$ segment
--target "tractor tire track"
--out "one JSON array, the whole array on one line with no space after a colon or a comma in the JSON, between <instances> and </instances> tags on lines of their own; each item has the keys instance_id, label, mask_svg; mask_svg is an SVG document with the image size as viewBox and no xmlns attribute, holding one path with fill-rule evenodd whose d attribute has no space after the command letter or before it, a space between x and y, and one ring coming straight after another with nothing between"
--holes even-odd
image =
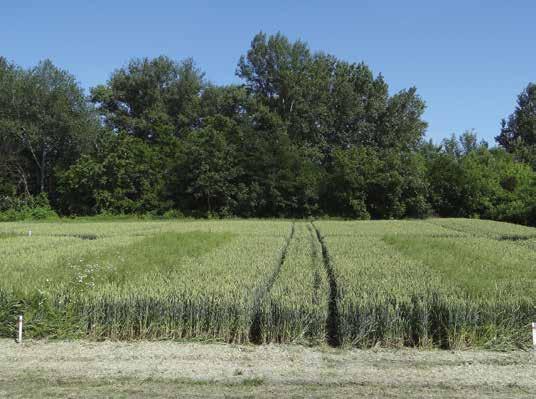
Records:
<instances>
[{"instance_id":1,"label":"tractor tire track","mask_svg":"<svg viewBox=\"0 0 536 399\"><path fill-rule=\"evenodd\" d=\"M341 346L340 323L340 318L338 305L339 299L337 283L333 265L325 239L316 225L312 221L312 225L316 233L316 236L321 246L324 266L328 278L329 290L328 314L326 322L326 339L328 344L333 347L337 347Z\"/></svg>"},{"instance_id":2,"label":"tractor tire track","mask_svg":"<svg viewBox=\"0 0 536 399\"><path fill-rule=\"evenodd\" d=\"M322 286L323 276L322 270L324 266L323 265L323 261L321 257L317 248L318 243L316 233L311 223L307 224L307 229L309 233L309 241L310 241L313 272L313 292L312 303L315 305L319 305L321 296L322 295L320 291Z\"/></svg>"},{"instance_id":3,"label":"tractor tire track","mask_svg":"<svg viewBox=\"0 0 536 399\"><path fill-rule=\"evenodd\" d=\"M282 248L275 267L272 273L266 282L255 290L251 324L249 332L249 341L254 344L262 344L263 337L262 336L262 303L270 291L278 276L287 256L289 246L295 234L295 223L293 222L291 226L291 230Z\"/></svg>"}]
</instances>

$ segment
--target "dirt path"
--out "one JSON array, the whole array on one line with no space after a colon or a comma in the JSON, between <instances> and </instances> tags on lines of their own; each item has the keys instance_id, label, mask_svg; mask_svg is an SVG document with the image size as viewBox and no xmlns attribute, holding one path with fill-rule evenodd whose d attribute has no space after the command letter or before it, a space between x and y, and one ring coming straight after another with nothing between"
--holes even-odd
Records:
<instances>
[{"instance_id":1,"label":"dirt path","mask_svg":"<svg viewBox=\"0 0 536 399\"><path fill-rule=\"evenodd\" d=\"M476 351L460 352L404 350L340 350L326 347L313 349L300 346L235 346L231 345L160 342L115 343L111 342L27 342L19 346L11 340L2 339L0 343L0 397L150 397L154 398L189 397L350 397L430 397L435 398L536 397L536 354L524 352L503 353Z\"/></svg>"}]
</instances>

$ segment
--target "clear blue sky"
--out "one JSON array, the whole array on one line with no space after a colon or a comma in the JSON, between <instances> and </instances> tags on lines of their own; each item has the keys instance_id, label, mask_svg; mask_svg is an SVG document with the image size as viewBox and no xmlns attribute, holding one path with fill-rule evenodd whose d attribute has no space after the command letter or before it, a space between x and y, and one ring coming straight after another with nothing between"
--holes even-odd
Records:
<instances>
[{"instance_id":1,"label":"clear blue sky","mask_svg":"<svg viewBox=\"0 0 536 399\"><path fill-rule=\"evenodd\" d=\"M460 133L466 129L475 128L480 137L492 142L499 129L500 119L513 111L517 94L531 81L536 81L536 1L473 0L459 1L262 1L174 1L155 0L149 1L123 0L49 1L26 0L18 2L3 2L0 8L0 54L22 66L30 66L45 58L50 58L59 66L68 70L87 88L106 81L113 70L123 65L131 58L164 54L179 59L192 56L210 80L219 84L237 82L234 73L239 56L246 52L255 33L262 31L269 33L280 31L292 39L302 38L314 50L321 50L352 62L364 61L377 73L382 72L393 91L414 85L427 103L425 118L429 123L427 135L437 141L453 132Z\"/></svg>"}]
</instances>

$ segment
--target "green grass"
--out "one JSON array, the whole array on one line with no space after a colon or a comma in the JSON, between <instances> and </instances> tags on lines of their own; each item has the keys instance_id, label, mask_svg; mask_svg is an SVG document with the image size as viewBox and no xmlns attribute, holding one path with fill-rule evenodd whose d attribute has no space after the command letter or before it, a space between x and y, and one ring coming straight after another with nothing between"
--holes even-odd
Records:
<instances>
[{"instance_id":1,"label":"green grass","mask_svg":"<svg viewBox=\"0 0 536 399\"><path fill-rule=\"evenodd\" d=\"M182 259L188 257L198 257L232 240L236 236L231 233L213 233L198 231L177 233L173 232L156 234L142 239L119 249L115 248L108 249L102 253L90 255L80 260L83 265L94 265L94 275L93 283L105 282L119 284L124 284L148 274L163 276L170 276L179 268ZM93 277L89 273L85 279ZM75 262L74 269L78 269ZM77 270L78 273L84 270Z\"/></svg>"},{"instance_id":2,"label":"green grass","mask_svg":"<svg viewBox=\"0 0 536 399\"><path fill-rule=\"evenodd\" d=\"M442 227L446 229L466 234L498 239L511 236L531 237L536 238L536 230L535 228L507 223L488 220L472 219L460 219L446 218L444 219L431 219L427 222L434 225Z\"/></svg>"},{"instance_id":3,"label":"green grass","mask_svg":"<svg viewBox=\"0 0 536 399\"><path fill-rule=\"evenodd\" d=\"M533 298L536 293L536 253L522 248L518 248L510 244L490 239L470 237L464 239L442 238L433 238L389 235L384 238L385 242L395 248L406 257L420 262L426 267L441 275L445 280L462 288L469 296L478 298L492 295L498 298L513 296L520 298Z\"/></svg>"},{"instance_id":4,"label":"green grass","mask_svg":"<svg viewBox=\"0 0 536 399\"><path fill-rule=\"evenodd\" d=\"M1 233L0 234L0 240L2 239L13 238L11 237L16 237L16 234L7 232L3 232Z\"/></svg>"}]
</instances>

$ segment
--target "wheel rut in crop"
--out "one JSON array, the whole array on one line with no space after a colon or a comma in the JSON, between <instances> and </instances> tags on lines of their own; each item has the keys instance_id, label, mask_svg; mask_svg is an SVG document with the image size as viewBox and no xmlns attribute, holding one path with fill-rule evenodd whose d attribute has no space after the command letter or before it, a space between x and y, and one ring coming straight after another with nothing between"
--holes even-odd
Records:
<instances>
[{"instance_id":1,"label":"wheel rut in crop","mask_svg":"<svg viewBox=\"0 0 536 399\"><path fill-rule=\"evenodd\" d=\"M333 264L324 238L321 234L320 231L314 223L312 224L316 232L316 236L321 245L324 266L328 277L329 289L328 316L326 322L326 331L327 335L326 338L327 342L330 346L337 347L341 346L340 327L340 319L338 307L338 289Z\"/></svg>"},{"instance_id":2,"label":"wheel rut in crop","mask_svg":"<svg viewBox=\"0 0 536 399\"><path fill-rule=\"evenodd\" d=\"M307 229L309 233L309 239L311 247L312 262L313 270L313 291L312 304L317 305L320 303L322 279L323 271L322 272L323 264L321 256L318 252L317 248L318 240L317 242L316 232L311 223L307 224Z\"/></svg>"},{"instance_id":3,"label":"wheel rut in crop","mask_svg":"<svg viewBox=\"0 0 536 399\"><path fill-rule=\"evenodd\" d=\"M256 290L254 294L253 315L249 332L249 342L256 344L262 344L262 315L261 306L264 299L270 291L278 276L287 256L289 246L295 234L295 223L293 222L291 226L291 230L282 248L275 267L267 282Z\"/></svg>"}]
</instances>

